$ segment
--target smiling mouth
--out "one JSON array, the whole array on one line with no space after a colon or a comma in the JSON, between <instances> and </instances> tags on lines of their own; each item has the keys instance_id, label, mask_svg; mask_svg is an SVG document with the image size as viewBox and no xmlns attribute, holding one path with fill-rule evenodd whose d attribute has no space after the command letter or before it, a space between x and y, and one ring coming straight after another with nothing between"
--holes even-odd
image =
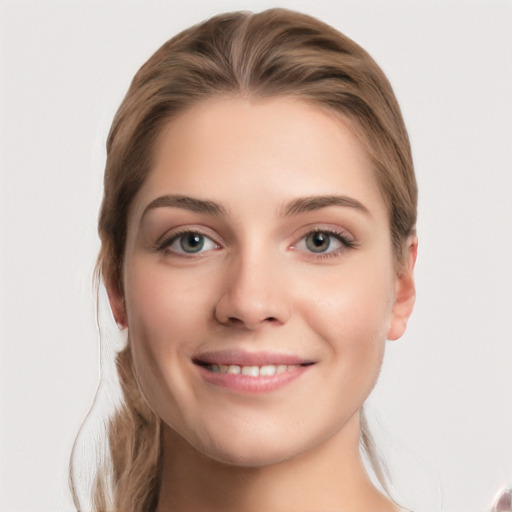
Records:
<instances>
[{"instance_id":1,"label":"smiling mouth","mask_svg":"<svg viewBox=\"0 0 512 512\"><path fill-rule=\"evenodd\" d=\"M292 355L275 354L262 352L258 353L252 353L244 351L232 350L234 351L220 351L200 354L191 360L199 370L199 375L209 384L218 389L223 389L233 393L254 394L270 393L284 387L309 372L309 367L315 365L315 361L308 361Z\"/></svg>"},{"instance_id":2,"label":"smiling mouth","mask_svg":"<svg viewBox=\"0 0 512 512\"><path fill-rule=\"evenodd\" d=\"M270 377L298 369L302 367L311 366L314 362L309 362L298 364L289 365L283 364L273 365L275 364L268 364L260 366L255 365L213 364L195 360L194 363L213 373L236 375L242 375L250 377Z\"/></svg>"}]
</instances>

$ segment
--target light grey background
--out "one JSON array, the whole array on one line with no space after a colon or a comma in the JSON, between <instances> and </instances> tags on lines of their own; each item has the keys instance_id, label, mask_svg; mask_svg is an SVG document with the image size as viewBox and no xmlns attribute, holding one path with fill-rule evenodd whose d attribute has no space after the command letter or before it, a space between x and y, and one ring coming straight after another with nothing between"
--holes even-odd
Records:
<instances>
[{"instance_id":1,"label":"light grey background","mask_svg":"<svg viewBox=\"0 0 512 512\"><path fill-rule=\"evenodd\" d=\"M512 1L316 1L281 0L278 5L305 11L331 23L368 49L390 78L403 110L412 142L420 190L420 252L417 266L418 302L407 335L400 341L390 343L381 379L371 400L372 422L395 477L397 497L416 512L474 512L487 510L499 488L512 481L512 63ZM101 194L105 139L111 119L135 71L158 46L178 31L216 12L241 9L259 10L277 5L272 1L48 1L0 1L0 179L0 415L0 511L72 511L66 485L68 456L76 433L92 401L99 379L99 348L95 322L91 277L98 246L95 223Z\"/></svg>"}]
</instances>

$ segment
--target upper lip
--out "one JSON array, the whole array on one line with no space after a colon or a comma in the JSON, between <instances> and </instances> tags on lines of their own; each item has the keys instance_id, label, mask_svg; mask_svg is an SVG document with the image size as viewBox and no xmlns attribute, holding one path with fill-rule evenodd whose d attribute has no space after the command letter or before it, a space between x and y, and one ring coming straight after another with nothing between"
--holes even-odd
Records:
<instances>
[{"instance_id":1,"label":"upper lip","mask_svg":"<svg viewBox=\"0 0 512 512\"><path fill-rule=\"evenodd\" d=\"M210 365L224 365L253 366L276 365L302 365L313 364L315 361L307 359L294 355L274 352L251 352L243 350L220 350L216 351L209 351L200 353L192 358L193 362L197 364Z\"/></svg>"}]
</instances>

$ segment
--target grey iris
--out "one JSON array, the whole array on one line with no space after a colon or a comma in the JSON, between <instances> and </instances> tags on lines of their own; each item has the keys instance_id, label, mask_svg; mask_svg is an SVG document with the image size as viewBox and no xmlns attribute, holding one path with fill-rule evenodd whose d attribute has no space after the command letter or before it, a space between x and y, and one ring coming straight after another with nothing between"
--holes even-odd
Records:
<instances>
[{"instance_id":1,"label":"grey iris","mask_svg":"<svg viewBox=\"0 0 512 512\"><path fill-rule=\"evenodd\" d=\"M330 235L326 233L322 232L314 232L307 235L306 240L306 244L308 249L313 252L318 253L325 252L329 248L330 244Z\"/></svg>"},{"instance_id":2,"label":"grey iris","mask_svg":"<svg viewBox=\"0 0 512 512\"><path fill-rule=\"evenodd\" d=\"M205 241L204 236L198 233L188 233L181 236L180 240L180 244L183 251L189 253L194 253L198 252L203 248Z\"/></svg>"}]
</instances>

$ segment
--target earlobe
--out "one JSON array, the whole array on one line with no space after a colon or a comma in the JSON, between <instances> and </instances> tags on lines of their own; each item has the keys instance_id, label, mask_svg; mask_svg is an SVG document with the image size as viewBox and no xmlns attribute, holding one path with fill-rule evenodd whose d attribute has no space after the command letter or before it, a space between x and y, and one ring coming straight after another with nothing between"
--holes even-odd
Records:
<instances>
[{"instance_id":1,"label":"earlobe","mask_svg":"<svg viewBox=\"0 0 512 512\"><path fill-rule=\"evenodd\" d=\"M109 282L111 283L106 283L106 287L110 305L116 323L120 329L125 329L127 326L126 310L125 306L124 297L117 283Z\"/></svg>"},{"instance_id":2,"label":"earlobe","mask_svg":"<svg viewBox=\"0 0 512 512\"><path fill-rule=\"evenodd\" d=\"M405 332L408 321L413 311L415 302L416 294L414 276L414 270L417 254L418 240L415 234L408 241L405 265L400 274L396 280L394 301L391 316L391 321L387 336L388 340L395 340L401 337Z\"/></svg>"}]
</instances>

